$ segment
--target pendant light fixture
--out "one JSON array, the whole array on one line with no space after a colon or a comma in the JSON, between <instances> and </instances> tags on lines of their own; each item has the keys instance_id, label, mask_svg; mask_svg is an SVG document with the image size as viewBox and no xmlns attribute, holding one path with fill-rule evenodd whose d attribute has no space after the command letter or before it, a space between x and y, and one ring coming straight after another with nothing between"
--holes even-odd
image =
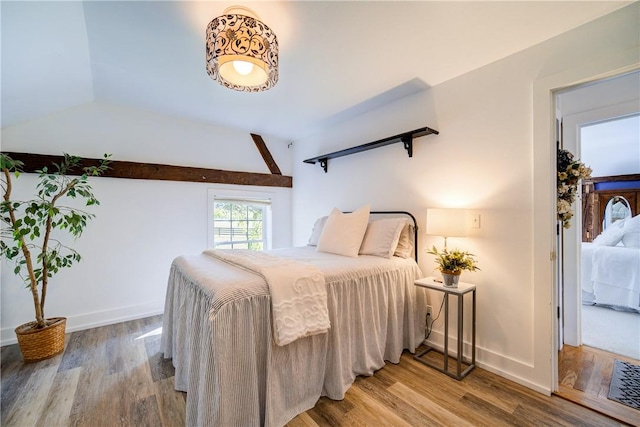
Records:
<instances>
[{"instance_id":1,"label":"pendant light fixture","mask_svg":"<svg viewBox=\"0 0 640 427\"><path fill-rule=\"evenodd\" d=\"M211 78L228 88L240 91L256 92L270 89L278 82L278 46L277 37L269 27L259 20L256 13L246 7L238 6L233 6L224 10L222 15L212 20L208 25L206 33L206 69Z\"/></svg>"}]
</instances>

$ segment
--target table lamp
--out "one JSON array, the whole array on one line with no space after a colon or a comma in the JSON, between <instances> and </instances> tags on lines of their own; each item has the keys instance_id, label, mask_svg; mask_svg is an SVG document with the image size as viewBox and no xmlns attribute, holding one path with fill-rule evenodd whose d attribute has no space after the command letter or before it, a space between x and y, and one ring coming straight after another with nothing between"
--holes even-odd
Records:
<instances>
[{"instance_id":1,"label":"table lamp","mask_svg":"<svg viewBox=\"0 0 640 427\"><path fill-rule=\"evenodd\" d=\"M447 237L463 237L467 235L466 218L466 209L427 209L426 234L429 235L444 236L444 248L447 249Z\"/></svg>"}]
</instances>

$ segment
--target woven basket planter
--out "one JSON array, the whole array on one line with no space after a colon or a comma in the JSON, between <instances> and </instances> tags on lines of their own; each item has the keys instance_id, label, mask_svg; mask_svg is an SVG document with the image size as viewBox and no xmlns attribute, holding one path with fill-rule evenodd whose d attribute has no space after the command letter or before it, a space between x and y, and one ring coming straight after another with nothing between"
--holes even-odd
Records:
<instances>
[{"instance_id":1,"label":"woven basket planter","mask_svg":"<svg viewBox=\"0 0 640 427\"><path fill-rule=\"evenodd\" d=\"M66 318L62 317L51 318L46 319L49 325L41 329L33 329L37 322L31 322L18 326L15 330L23 358L26 363L39 361L50 358L63 352L64 348L65 340Z\"/></svg>"}]
</instances>

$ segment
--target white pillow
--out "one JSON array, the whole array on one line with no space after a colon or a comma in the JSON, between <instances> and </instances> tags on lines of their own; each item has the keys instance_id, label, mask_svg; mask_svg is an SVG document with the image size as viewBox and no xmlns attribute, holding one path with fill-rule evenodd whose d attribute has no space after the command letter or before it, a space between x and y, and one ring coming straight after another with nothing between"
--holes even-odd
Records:
<instances>
[{"instance_id":1,"label":"white pillow","mask_svg":"<svg viewBox=\"0 0 640 427\"><path fill-rule=\"evenodd\" d=\"M412 251L412 240L411 236L413 232L413 228L411 224L407 221L406 225L402 229L394 255L403 258L407 258L411 257Z\"/></svg>"},{"instance_id":2,"label":"white pillow","mask_svg":"<svg viewBox=\"0 0 640 427\"><path fill-rule=\"evenodd\" d=\"M370 206L366 205L346 215L334 207L327 220L320 236L316 250L320 252L327 252L352 257L357 257L367 226L369 218Z\"/></svg>"},{"instance_id":3,"label":"white pillow","mask_svg":"<svg viewBox=\"0 0 640 427\"><path fill-rule=\"evenodd\" d=\"M626 220L623 229L624 234L622 237L622 241L624 246L631 247L640 247L640 215L636 215L635 217Z\"/></svg>"},{"instance_id":4,"label":"white pillow","mask_svg":"<svg viewBox=\"0 0 640 427\"><path fill-rule=\"evenodd\" d=\"M616 246L623 238L625 232L622 228L615 224L613 224L608 227L599 235L593 240L593 243L598 246Z\"/></svg>"},{"instance_id":5,"label":"white pillow","mask_svg":"<svg viewBox=\"0 0 640 427\"><path fill-rule=\"evenodd\" d=\"M319 239L325 224L328 217L324 216L325 217L318 218L315 223L310 237L308 242L308 246L317 246Z\"/></svg>"},{"instance_id":6,"label":"white pillow","mask_svg":"<svg viewBox=\"0 0 640 427\"><path fill-rule=\"evenodd\" d=\"M388 219L377 220L369 222L360 249L359 253L363 255L371 255L386 258L391 258L397 246L401 232L407 221L402 218L390 218Z\"/></svg>"}]
</instances>

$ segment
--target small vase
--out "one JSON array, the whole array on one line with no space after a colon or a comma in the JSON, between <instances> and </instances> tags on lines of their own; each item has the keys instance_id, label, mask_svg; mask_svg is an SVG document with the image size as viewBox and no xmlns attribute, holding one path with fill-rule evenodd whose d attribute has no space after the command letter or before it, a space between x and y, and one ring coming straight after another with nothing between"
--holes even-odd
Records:
<instances>
[{"instance_id":1,"label":"small vase","mask_svg":"<svg viewBox=\"0 0 640 427\"><path fill-rule=\"evenodd\" d=\"M445 287L448 287L457 288L461 272L455 273L448 271L441 271L443 279L443 283Z\"/></svg>"}]
</instances>

